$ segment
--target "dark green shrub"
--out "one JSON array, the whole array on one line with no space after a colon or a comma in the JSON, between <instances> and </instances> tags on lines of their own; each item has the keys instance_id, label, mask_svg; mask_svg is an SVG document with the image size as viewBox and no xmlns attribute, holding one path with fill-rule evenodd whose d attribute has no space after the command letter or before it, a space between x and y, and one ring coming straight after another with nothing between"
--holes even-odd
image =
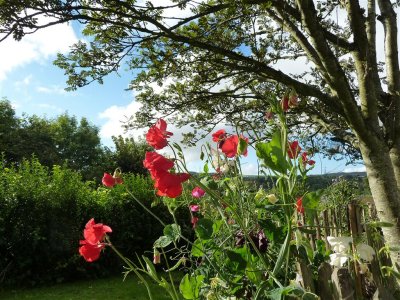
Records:
<instances>
[{"instance_id":1,"label":"dark green shrub","mask_svg":"<svg viewBox=\"0 0 400 300\"><path fill-rule=\"evenodd\" d=\"M118 185L111 189L100 187L96 188L92 182L83 182L79 173L57 165L50 170L39 163L36 158L7 168L0 161L0 283L31 285L49 282L70 280L85 277L103 276L114 271L121 272L122 269L117 257L108 249L102 254L100 259L93 263L87 263L78 255L79 240L83 238L82 231L87 221L92 217L96 220L112 227L113 231L110 235L112 243L129 257L134 258L136 251L140 256L146 249L151 251L153 242L162 234L162 227L136 203L128 193L126 187L134 194L137 199L149 208L155 197L152 181L147 176L127 174L124 178L124 185ZM155 213L167 223L171 222L169 212L161 205L154 208ZM186 212L182 212L186 223L191 222Z\"/></svg>"}]
</instances>

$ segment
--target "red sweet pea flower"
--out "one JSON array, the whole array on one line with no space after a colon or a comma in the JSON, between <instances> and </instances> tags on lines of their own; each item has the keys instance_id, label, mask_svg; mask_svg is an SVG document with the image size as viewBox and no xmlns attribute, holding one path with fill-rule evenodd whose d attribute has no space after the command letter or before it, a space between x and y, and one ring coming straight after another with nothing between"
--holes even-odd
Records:
<instances>
[{"instance_id":1,"label":"red sweet pea flower","mask_svg":"<svg viewBox=\"0 0 400 300\"><path fill-rule=\"evenodd\" d=\"M155 188L158 189L157 195L162 196L166 196L171 198L175 198L181 194L183 189L181 183L189 179L190 175L185 173L179 174L173 174L168 171L174 166L174 162L155 152L147 152L145 159L143 162L144 165L150 172L152 179L155 180Z\"/></svg>"},{"instance_id":2,"label":"red sweet pea flower","mask_svg":"<svg viewBox=\"0 0 400 300\"><path fill-rule=\"evenodd\" d=\"M304 208L302 204L302 197L298 197L300 198L297 198L296 207L298 212L302 214L304 214Z\"/></svg>"},{"instance_id":3,"label":"red sweet pea flower","mask_svg":"<svg viewBox=\"0 0 400 300\"><path fill-rule=\"evenodd\" d=\"M192 191L192 196L195 198L200 198L204 196L205 195L205 191L199 187L195 187Z\"/></svg>"},{"instance_id":4,"label":"red sweet pea flower","mask_svg":"<svg viewBox=\"0 0 400 300\"><path fill-rule=\"evenodd\" d=\"M221 129L212 134L212 140L215 142L219 142L225 139L226 137L226 131L223 129Z\"/></svg>"},{"instance_id":5,"label":"red sweet pea flower","mask_svg":"<svg viewBox=\"0 0 400 300\"><path fill-rule=\"evenodd\" d=\"M123 182L122 178L118 176L112 176L112 175L108 173L104 173L102 180L102 184L107 187L112 187L117 184L122 184Z\"/></svg>"},{"instance_id":6,"label":"red sweet pea flower","mask_svg":"<svg viewBox=\"0 0 400 300\"><path fill-rule=\"evenodd\" d=\"M111 175L108 173L104 173L102 180L103 185L107 187L113 187L115 184L115 180L112 175Z\"/></svg>"},{"instance_id":7,"label":"red sweet pea flower","mask_svg":"<svg viewBox=\"0 0 400 300\"><path fill-rule=\"evenodd\" d=\"M84 237L87 243L87 244L96 245L102 241L107 233L112 232L112 230L109 226L101 224L101 223L96 224L94 220L94 217L87 222L87 223L84 230Z\"/></svg>"},{"instance_id":8,"label":"red sweet pea flower","mask_svg":"<svg viewBox=\"0 0 400 300\"><path fill-rule=\"evenodd\" d=\"M87 223L84 230L84 234L85 240L80 240L80 245L83 245L79 249L79 253L83 256L86 261L92 262L98 259L100 255L101 250L106 246L102 241L107 233L112 232L111 228L109 226L98 223L97 225L92 217Z\"/></svg>"},{"instance_id":9,"label":"red sweet pea flower","mask_svg":"<svg viewBox=\"0 0 400 300\"><path fill-rule=\"evenodd\" d=\"M101 243L93 245L89 243L85 240L81 240L79 245L83 245L79 248L79 252L84 258L87 262L92 262L98 259L100 255L101 251L105 246L105 245Z\"/></svg>"},{"instance_id":10,"label":"red sweet pea flower","mask_svg":"<svg viewBox=\"0 0 400 300\"><path fill-rule=\"evenodd\" d=\"M145 159L143 162L144 167L148 169L149 170L152 177L154 180L157 176L158 177L157 173L164 173L173 168L174 164L174 162L155 152L146 152Z\"/></svg>"},{"instance_id":11,"label":"red sweet pea flower","mask_svg":"<svg viewBox=\"0 0 400 300\"><path fill-rule=\"evenodd\" d=\"M289 109L289 99L288 95L286 95L282 98L281 103L281 105L283 112L287 112Z\"/></svg>"},{"instance_id":12,"label":"red sweet pea flower","mask_svg":"<svg viewBox=\"0 0 400 300\"><path fill-rule=\"evenodd\" d=\"M158 189L157 195L162 196L166 196L170 198L175 198L181 195L183 190L182 183L190 178L190 175L186 173L178 174L174 174L167 172L157 173L157 177L154 179L156 180L155 184L155 188Z\"/></svg>"},{"instance_id":13,"label":"red sweet pea flower","mask_svg":"<svg viewBox=\"0 0 400 300\"><path fill-rule=\"evenodd\" d=\"M306 163L307 164L311 166L315 164L315 161L313 160L308 159L307 154L308 156L307 152L303 152L301 155L301 159L304 167L306 167Z\"/></svg>"},{"instance_id":14,"label":"red sweet pea flower","mask_svg":"<svg viewBox=\"0 0 400 300\"><path fill-rule=\"evenodd\" d=\"M290 141L288 144L289 148L288 149L288 155L290 159L298 158L297 157L298 155L302 149L299 145L297 140L293 142L291 143Z\"/></svg>"},{"instance_id":15,"label":"red sweet pea flower","mask_svg":"<svg viewBox=\"0 0 400 300\"><path fill-rule=\"evenodd\" d=\"M220 148L223 153L229 158L232 158L236 156L238 152L239 138L239 136L235 135L233 135L225 139L224 143L222 144ZM245 156L247 156L247 146L242 153ZM240 139L244 140L244 141L248 142L248 138L241 136Z\"/></svg>"},{"instance_id":16,"label":"red sweet pea flower","mask_svg":"<svg viewBox=\"0 0 400 300\"><path fill-rule=\"evenodd\" d=\"M166 131L167 125L167 124L163 119L159 119L156 124L151 127L150 128L146 135L146 140L150 146L157 150L162 149L167 145L167 138L168 138L173 135L171 132Z\"/></svg>"}]
</instances>

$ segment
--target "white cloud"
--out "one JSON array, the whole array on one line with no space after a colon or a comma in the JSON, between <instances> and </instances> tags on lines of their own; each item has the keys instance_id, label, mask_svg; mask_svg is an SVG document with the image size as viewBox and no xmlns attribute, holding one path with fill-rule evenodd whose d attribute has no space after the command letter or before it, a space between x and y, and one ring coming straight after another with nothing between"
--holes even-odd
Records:
<instances>
[{"instance_id":1,"label":"white cloud","mask_svg":"<svg viewBox=\"0 0 400 300\"><path fill-rule=\"evenodd\" d=\"M16 87L20 88L19 87L31 85L30 84L32 80L33 76L34 75L30 74L29 75L25 77L21 80L17 81L14 83L15 87Z\"/></svg>"},{"instance_id":2,"label":"white cloud","mask_svg":"<svg viewBox=\"0 0 400 300\"><path fill-rule=\"evenodd\" d=\"M259 170L257 164L249 162L248 163L244 162L243 162L241 166L242 172L245 175L257 175Z\"/></svg>"},{"instance_id":3,"label":"white cloud","mask_svg":"<svg viewBox=\"0 0 400 300\"><path fill-rule=\"evenodd\" d=\"M40 103L36 104L36 106L44 109L51 110L58 112L62 112L62 109L60 107L46 103Z\"/></svg>"},{"instance_id":4,"label":"white cloud","mask_svg":"<svg viewBox=\"0 0 400 300\"><path fill-rule=\"evenodd\" d=\"M37 92L47 94L56 94L61 95L68 93L64 90L65 89L56 85L53 85L49 87L41 86L37 87L36 90Z\"/></svg>"},{"instance_id":5,"label":"white cloud","mask_svg":"<svg viewBox=\"0 0 400 300\"><path fill-rule=\"evenodd\" d=\"M344 173L361 172L366 172L366 168L363 164L362 166L352 166L346 167L343 171Z\"/></svg>"},{"instance_id":6,"label":"white cloud","mask_svg":"<svg viewBox=\"0 0 400 300\"><path fill-rule=\"evenodd\" d=\"M40 30L33 34L25 36L21 41L17 42L10 37L1 43L0 44L0 81L6 79L7 74L17 68L35 61L42 62L59 52L63 53L67 52L72 44L78 41L78 39L73 30L72 26L68 24L59 24ZM39 23L43 22L43 18L39 18ZM50 21L47 17L46 22Z\"/></svg>"},{"instance_id":7,"label":"white cloud","mask_svg":"<svg viewBox=\"0 0 400 300\"><path fill-rule=\"evenodd\" d=\"M101 126L100 135L104 143L108 145L111 144L111 136L116 136L121 135L127 137L132 137L136 139L143 138L148 129L147 128L131 130L125 133L121 123L140 110L142 106L140 103L133 101L125 106L118 106L114 105L108 108L99 114L99 119L104 119L107 121ZM173 136L169 140L171 143L175 142L181 145L183 149L186 162L190 164L193 168L198 168L198 165L192 163L199 162L199 159L201 150L201 146L211 141L211 134L204 139L197 143L195 147L184 147L181 143L182 138L182 133L187 133L193 130L189 125L179 128L169 123L167 130L173 132ZM166 149L160 152L167 155L172 155L171 151ZM225 128L228 131L233 131L221 125L217 129Z\"/></svg>"},{"instance_id":8,"label":"white cloud","mask_svg":"<svg viewBox=\"0 0 400 300\"><path fill-rule=\"evenodd\" d=\"M120 135L125 136L132 136L137 139L145 134L145 129L137 130L132 130L128 133L125 133L121 123L141 109L141 104L137 102L133 101L131 103L125 106L118 106L114 105L108 108L104 111L99 114L100 119L106 119L105 125L101 126L100 133L101 138L110 141L112 136L116 136Z\"/></svg>"},{"instance_id":9,"label":"white cloud","mask_svg":"<svg viewBox=\"0 0 400 300\"><path fill-rule=\"evenodd\" d=\"M15 110L21 107L21 104L19 102L13 101L11 103L12 108Z\"/></svg>"},{"instance_id":10,"label":"white cloud","mask_svg":"<svg viewBox=\"0 0 400 300\"><path fill-rule=\"evenodd\" d=\"M175 2L174 2L170 0L151 0L149 1L139 1L138 3L139 5L143 5L147 2L151 2L154 7L166 7L173 6L170 8L168 8L163 11L163 17L172 18L164 20L164 24L169 25L167 26L172 26L180 21L180 20L174 18L184 18L188 17L192 15L191 8L197 4L189 4L183 9L179 8L175 0ZM148 24L151 26L153 25Z\"/></svg>"}]
</instances>

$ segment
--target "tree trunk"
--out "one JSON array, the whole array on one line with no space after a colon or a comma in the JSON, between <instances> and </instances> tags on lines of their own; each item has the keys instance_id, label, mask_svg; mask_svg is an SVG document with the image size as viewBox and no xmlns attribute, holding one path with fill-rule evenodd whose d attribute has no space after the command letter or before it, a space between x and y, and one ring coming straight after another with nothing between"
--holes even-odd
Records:
<instances>
[{"instance_id":1,"label":"tree trunk","mask_svg":"<svg viewBox=\"0 0 400 300\"><path fill-rule=\"evenodd\" d=\"M395 175L396 180L397 182L397 186L400 192L400 146L395 145L390 151L390 156L392 163Z\"/></svg>"},{"instance_id":2,"label":"tree trunk","mask_svg":"<svg viewBox=\"0 0 400 300\"><path fill-rule=\"evenodd\" d=\"M379 142L373 144L369 143L364 143L360 138L360 148L366 168L370 188L375 204L378 216L380 221L392 223L394 227L384 227L382 228L386 242L392 247L396 247L400 246L400 195L394 169L388 147L383 142L379 143ZM391 253L392 262L400 263L400 253L397 251Z\"/></svg>"}]
</instances>

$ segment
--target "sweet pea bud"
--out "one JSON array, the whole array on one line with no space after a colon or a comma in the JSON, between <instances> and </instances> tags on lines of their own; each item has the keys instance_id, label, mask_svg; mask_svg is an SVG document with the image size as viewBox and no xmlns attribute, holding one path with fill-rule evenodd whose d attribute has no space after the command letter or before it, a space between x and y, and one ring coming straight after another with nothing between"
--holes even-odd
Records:
<instances>
[{"instance_id":1,"label":"sweet pea bud","mask_svg":"<svg viewBox=\"0 0 400 300\"><path fill-rule=\"evenodd\" d=\"M153 259L153 263L155 264L159 264L161 261L161 257L159 251L155 248L154 247Z\"/></svg>"},{"instance_id":2,"label":"sweet pea bud","mask_svg":"<svg viewBox=\"0 0 400 300\"><path fill-rule=\"evenodd\" d=\"M289 97L288 93L285 93L285 94L282 99L281 102L281 107L283 111L283 112L287 112L289 108Z\"/></svg>"},{"instance_id":3,"label":"sweet pea bud","mask_svg":"<svg viewBox=\"0 0 400 300\"><path fill-rule=\"evenodd\" d=\"M256 202L258 202L262 200L267 196L265 191L263 189L259 189L259 190L256 194L254 198Z\"/></svg>"},{"instance_id":4,"label":"sweet pea bud","mask_svg":"<svg viewBox=\"0 0 400 300\"><path fill-rule=\"evenodd\" d=\"M122 173L120 169L118 167L114 172L113 176L115 180L115 183L120 184L124 183L123 182L122 177Z\"/></svg>"},{"instance_id":5,"label":"sweet pea bud","mask_svg":"<svg viewBox=\"0 0 400 300\"><path fill-rule=\"evenodd\" d=\"M239 139L239 144L237 148L237 153L238 155L242 155L247 156L248 139L243 137L244 136L240 136Z\"/></svg>"},{"instance_id":6,"label":"sweet pea bud","mask_svg":"<svg viewBox=\"0 0 400 300\"><path fill-rule=\"evenodd\" d=\"M294 108L298 106L298 96L295 90L292 89L289 95L289 97L288 104L289 108Z\"/></svg>"},{"instance_id":7,"label":"sweet pea bud","mask_svg":"<svg viewBox=\"0 0 400 300\"><path fill-rule=\"evenodd\" d=\"M266 196L269 202L269 203L274 204L278 201L277 196L276 198L275 194L270 194Z\"/></svg>"},{"instance_id":8,"label":"sweet pea bud","mask_svg":"<svg viewBox=\"0 0 400 300\"><path fill-rule=\"evenodd\" d=\"M274 113L272 111L268 111L265 113L265 117L267 121L272 121L274 117Z\"/></svg>"}]
</instances>

